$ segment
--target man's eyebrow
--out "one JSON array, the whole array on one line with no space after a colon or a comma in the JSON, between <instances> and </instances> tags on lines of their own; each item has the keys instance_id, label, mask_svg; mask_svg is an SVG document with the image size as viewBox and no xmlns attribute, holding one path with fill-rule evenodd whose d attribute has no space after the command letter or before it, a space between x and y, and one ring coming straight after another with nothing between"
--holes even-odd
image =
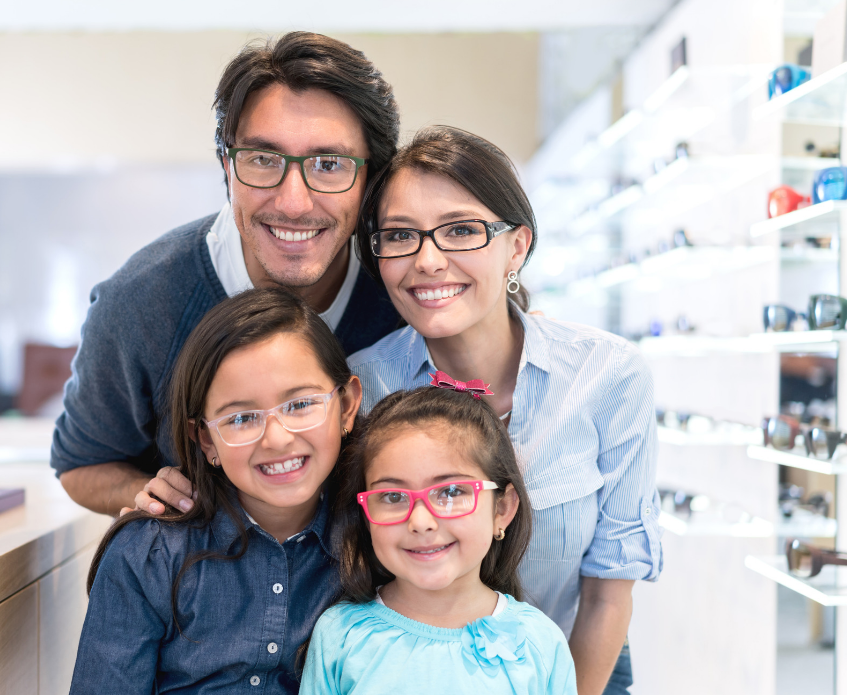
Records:
<instances>
[{"instance_id":1,"label":"man's eyebrow","mask_svg":"<svg viewBox=\"0 0 847 695\"><path fill-rule=\"evenodd\" d=\"M355 156L351 147L335 143L310 148L306 155L311 156L323 154L334 154L350 156ZM283 154L290 154L283 151L278 144L258 136L244 138L241 142L240 147L244 147L269 150Z\"/></svg>"}]
</instances>

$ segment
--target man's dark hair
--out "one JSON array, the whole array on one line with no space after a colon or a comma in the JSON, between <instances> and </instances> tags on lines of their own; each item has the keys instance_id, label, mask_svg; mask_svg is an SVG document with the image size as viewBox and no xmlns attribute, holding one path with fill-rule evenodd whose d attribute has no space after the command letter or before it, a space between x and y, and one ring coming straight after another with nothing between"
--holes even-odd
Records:
<instances>
[{"instance_id":1,"label":"man's dark hair","mask_svg":"<svg viewBox=\"0 0 847 695\"><path fill-rule=\"evenodd\" d=\"M322 89L339 97L353 110L362 125L369 152L369 170L375 172L384 166L396 152L399 135L399 115L392 88L363 53L338 40L323 35L307 32L290 32L278 38L247 44L225 68L216 91L214 103L217 123L215 137L218 158L223 163L227 147L232 147L243 107L250 94L273 84L281 84L296 92L312 89Z\"/></svg>"}]
</instances>

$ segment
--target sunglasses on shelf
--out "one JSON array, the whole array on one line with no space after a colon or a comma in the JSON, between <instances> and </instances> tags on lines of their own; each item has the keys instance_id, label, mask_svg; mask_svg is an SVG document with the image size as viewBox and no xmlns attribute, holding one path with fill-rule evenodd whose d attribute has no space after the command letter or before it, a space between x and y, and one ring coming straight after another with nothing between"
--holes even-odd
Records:
<instances>
[{"instance_id":1,"label":"sunglasses on shelf","mask_svg":"<svg viewBox=\"0 0 847 695\"><path fill-rule=\"evenodd\" d=\"M823 294L810 296L807 318L810 330L826 329L843 330L847 321L847 299L834 295Z\"/></svg>"},{"instance_id":2,"label":"sunglasses on shelf","mask_svg":"<svg viewBox=\"0 0 847 695\"><path fill-rule=\"evenodd\" d=\"M779 96L797 87L811 78L811 72L803 67L793 64L785 64L778 67L770 74L768 84L768 91L769 99Z\"/></svg>"},{"instance_id":3,"label":"sunglasses on shelf","mask_svg":"<svg viewBox=\"0 0 847 695\"><path fill-rule=\"evenodd\" d=\"M847 168L843 167L832 167L819 170L814 176L812 192L812 202L815 204L829 200L842 200L847 199Z\"/></svg>"},{"instance_id":4,"label":"sunglasses on shelf","mask_svg":"<svg viewBox=\"0 0 847 695\"><path fill-rule=\"evenodd\" d=\"M811 198L808 196L803 196L792 188L786 185L782 185L770 191L768 198L768 217L773 218L794 211L811 203Z\"/></svg>"},{"instance_id":5,"label":"sunglasses on shelf","mask_svg":"<svg viewBox=\"0 0 847 695\"><path fill-rule=\"evenodd\" d=\"M763 312L764 331L783 332L793 330L794 325L797 320L806 320L806 314L795 311L789 307L782 305L765 305Z\"/></svg>"},{"instance_id":6,"label":"sunglasses on shelf","mask_svg":"<svg viewBox=\"0 0 847 695\"><path fill-rule=\"evenodd\" d=\"M803 428L797 419L784 415L766 418L762 421L762 427L765 445L780 451L791 451L795 448L798 435L802 434L806 455L819 459L831 459L839 445L847 442L847 434L818 427L811 427Z\"/></svg>"},{"instance_id":7,"label":"sunglasses on shelf","mask_svg":"<svg viewBox=\"0 0 847 695\"><path fill-rule=\"evenodd\" d=\"M789 571L795 576L802 578L810 578L819 574L825 565L847 565L847 553L822 549L797 539L788 539L786 543L786 555Z\"/></svg>"}]
</instances>

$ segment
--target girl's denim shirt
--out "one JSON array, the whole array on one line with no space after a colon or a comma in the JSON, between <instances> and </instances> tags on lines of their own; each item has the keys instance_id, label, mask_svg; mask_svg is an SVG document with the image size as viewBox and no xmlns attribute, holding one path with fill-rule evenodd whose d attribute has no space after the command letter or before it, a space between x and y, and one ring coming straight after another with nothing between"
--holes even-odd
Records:
<instances>
[{"instance_id":1,"label":"girl's denim shirt","mask_svg":"<svg viewBox=\"0 0 847 695\"><path fill-rule=\"evenodd\" d=\"M236 525L228 515L219 511L209 525L201 527L150 520L134 522L122 529L108 545L93 585L78 652L71 691L72 695L145 693L298 693L297 650L309 637L318 618L338 595L337 540L330 521L330 502L324 495L315 517L306 529L280 543L239 511L249 535L248 551L237 561L205 560L194 565L182 578L178 595L179 627L174 621L171 602L172 585L186 558L199 551L236 552L238 535Z\"/></svg>"}]
</instances>

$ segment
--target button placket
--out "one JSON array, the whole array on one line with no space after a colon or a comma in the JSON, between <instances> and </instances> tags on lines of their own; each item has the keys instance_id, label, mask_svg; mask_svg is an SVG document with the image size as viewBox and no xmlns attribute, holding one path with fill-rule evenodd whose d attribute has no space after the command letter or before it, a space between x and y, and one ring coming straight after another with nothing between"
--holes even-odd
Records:
<instances>
[{"instance_id":1,"label":"button placket","mask_svg":"<svg viewBox=\"0 0 847 695\"><path fill-rule=\"evenodd\" d=\"M270 671L279 667L283 656L286 635L287 593L284 588L288 581L288 554L281 544L275 540L269 541L268 560L266 586L270 588L266 595L265 604L265 613L261 635L261 650L264 655L260 663Z\"/></svg>"}]
</instances>

